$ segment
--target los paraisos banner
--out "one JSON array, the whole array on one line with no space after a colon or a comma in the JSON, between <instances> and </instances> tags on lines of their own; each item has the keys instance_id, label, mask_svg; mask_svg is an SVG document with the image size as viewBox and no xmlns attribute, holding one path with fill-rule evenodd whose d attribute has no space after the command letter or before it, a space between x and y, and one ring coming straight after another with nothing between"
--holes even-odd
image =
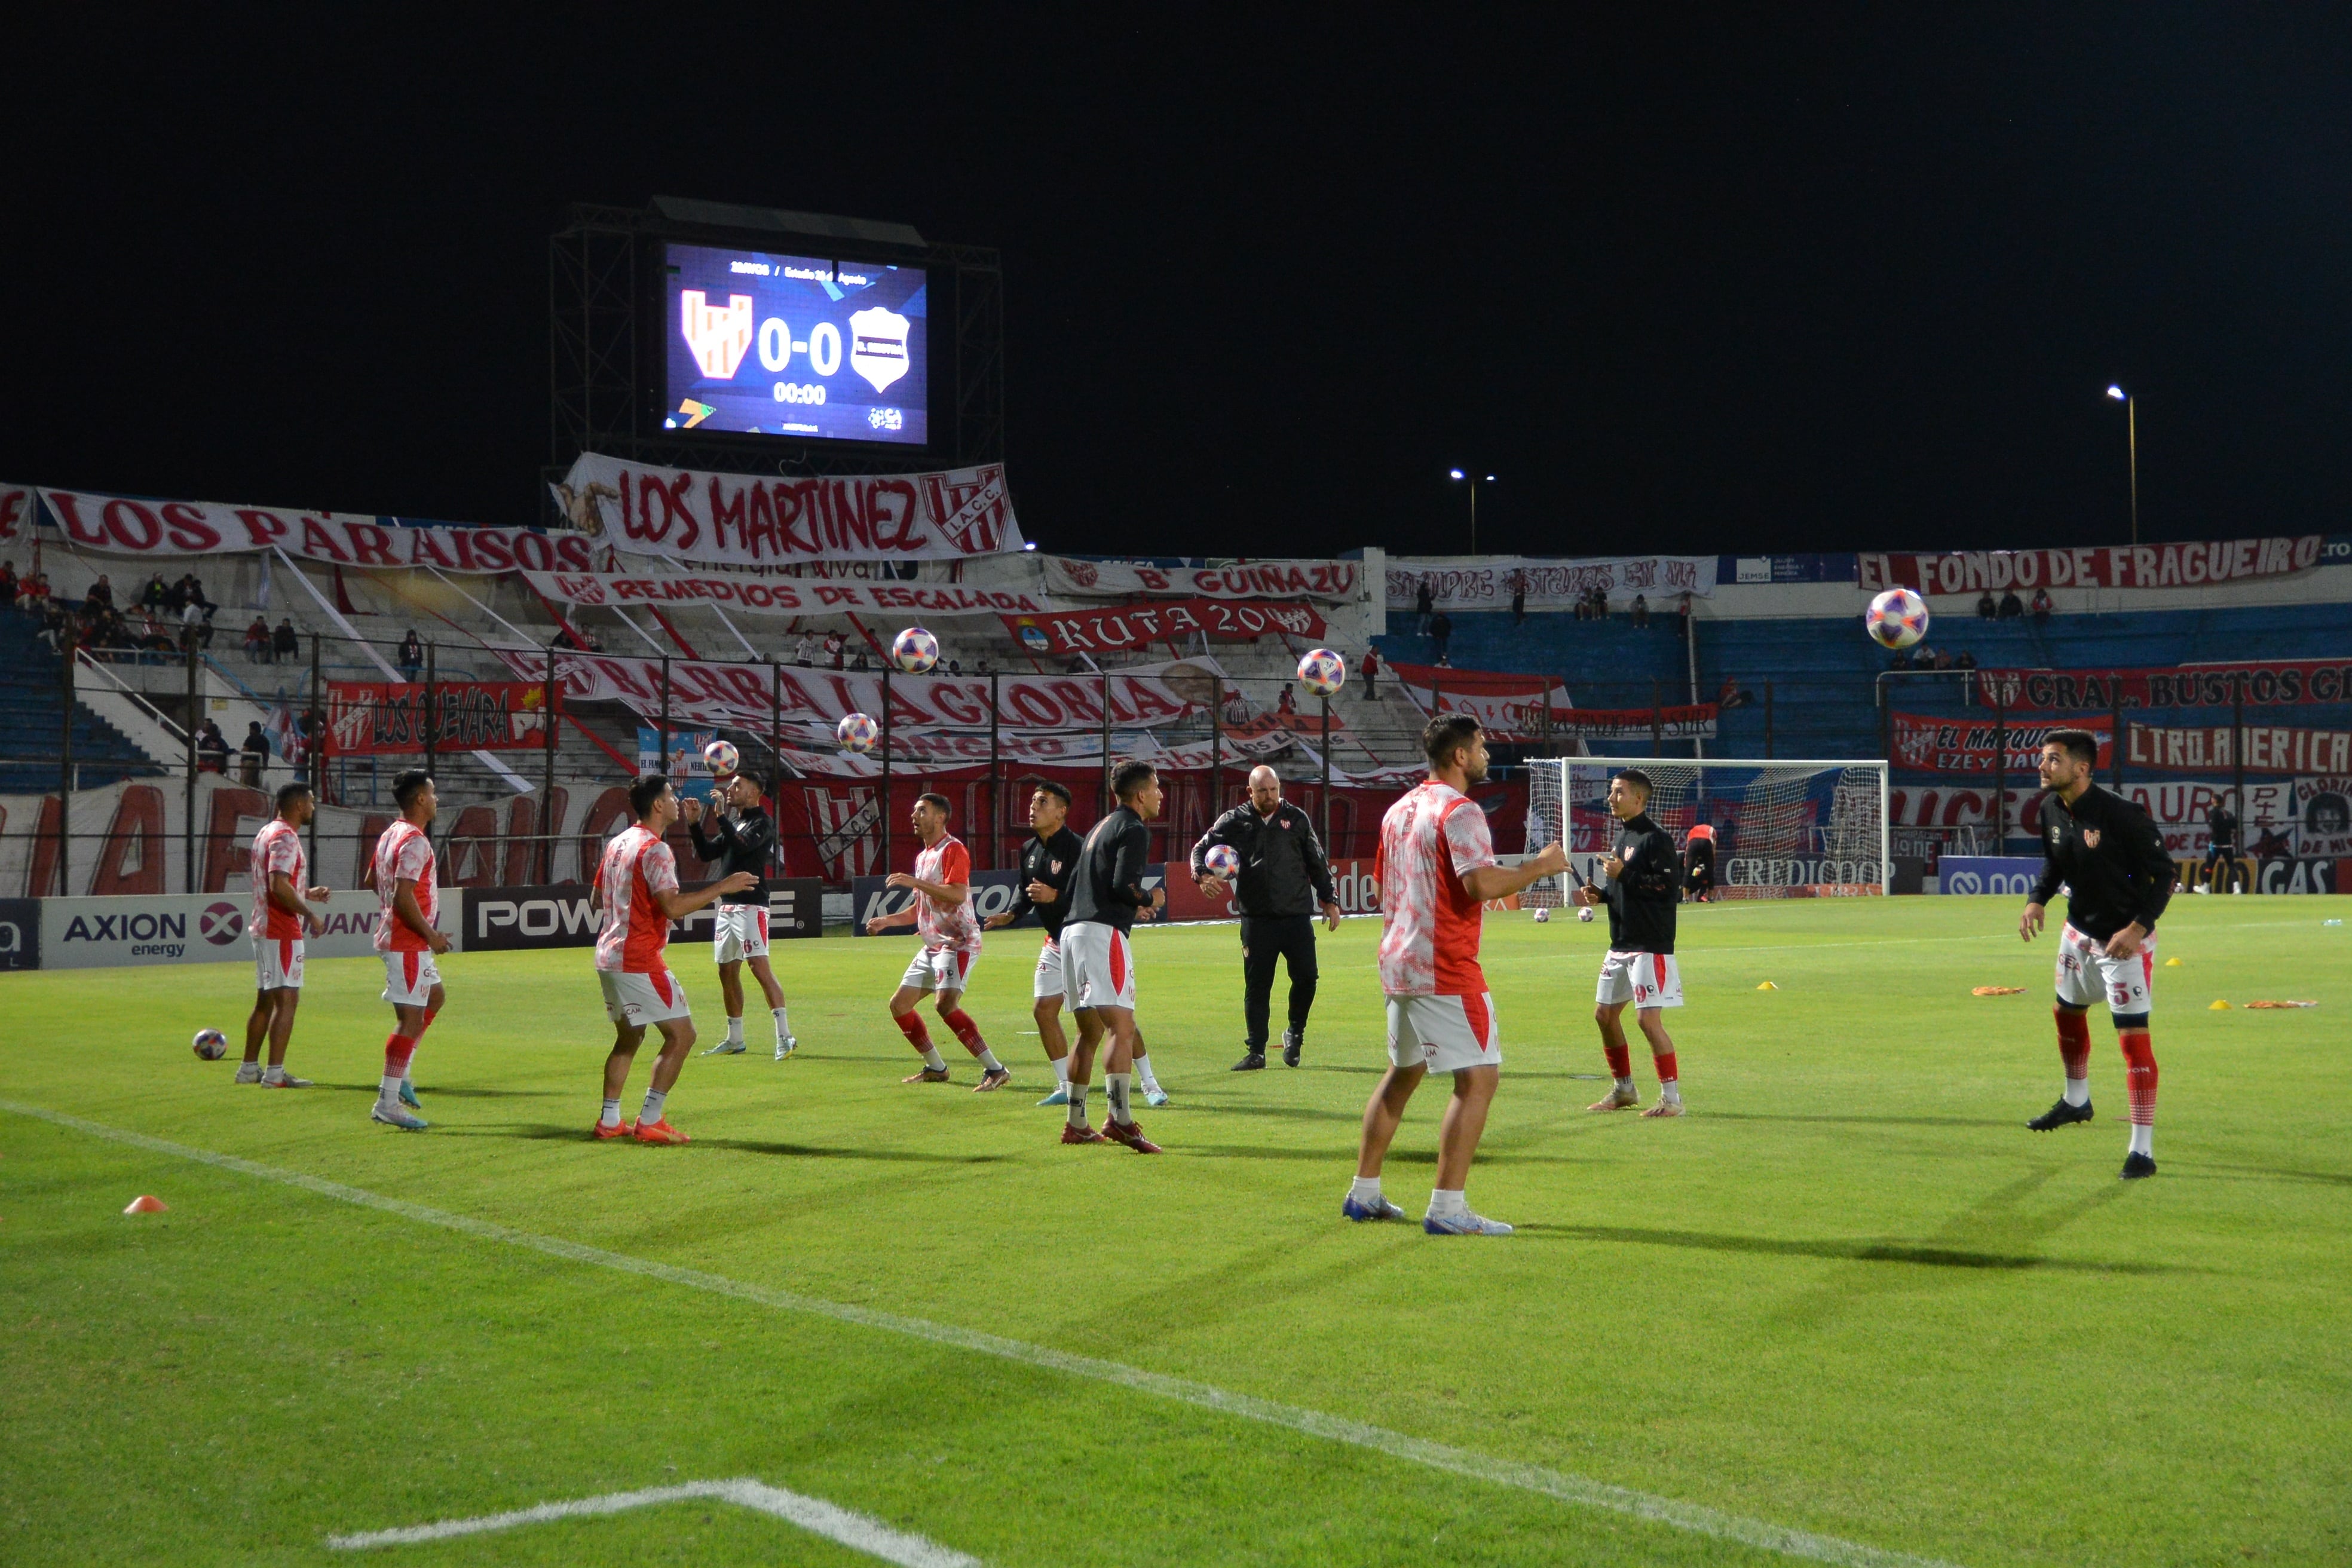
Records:
<instances>
[{"instance_id":1,"label":"los paraisos banner","mask_svg":"<svg viewBox=\"0 0 2352 1568\"><path fill-rule=\"evenodd\" d=\"M2087 670L1981 669L1977 672L1978 690L1986 704L2013 708L2104 710L2119 709L2228 708L2238 700L2250 706L2302 705L2352 700L2352 658L2193 665L2165 668Z\"/></svg>"},{"instance_id":2,"label":"los paraisos banner","mask_svg":"<svg viewBox=\"0 0 2352 1568\"><path fill-rule=\"evenodd\" d=\"M1045 555L1040 558L1045 589L1053 595L1088 598L1307 599L1326 603L1352 603L1363 597L1363 567L1360 562L1321 560L1275 560L1235 563L1219 566L1168 568L1130 562L1096 562Z\"/></svg>"},{"instance_id":3,"label":"los paraisos banner","mask_svg":"<svg viewBox=\"0 0 2352 1568\"><path fill-rule=\"evenodd\" d=\"M518 529L404 523L396 518L182 500L158 500L45 488L39 492L49 517L75 548L100 553L153 559L250 552L276 547L297 558L347 567L432 568L460 574L504 573L519 569L593 571L591 542L581 534Z\"/></svg>"},{"instance_id":4,"label":"los paraisos banner","mask_svg":"<svg viewBox=\"0 0 2352 1568\"><path fill-rule=\"evenodd\" d=\"M2112 724L2109 719L2000 722L1978 718L1947 718L1895 712L1889 717L1895 767L1904 771L1994 774L1997 742L2006 748L2002 767L2010 773L2032 776L2038 766L2041 748L2053 731L2081 728L2096 737L2100 769L2112 765Z\"/></svg>"},{"instance_id":5,"label":"los paraisos banner","mask_svg":"<svg viewBox=\"0 0 2352 1568\"><path fill-rule=\"evenodd\" d=\"M1935 552L1861 552L1858 586L1870 595L1900 585L1931 595L1999 594L2012 588L2108 588L2143 590L2200 586L2287 575L2316 567L2326 542L2324 534L2118 547Z\"/></svg>"},{"instance_id":6,"label":"los paraisos banner","mask_svg":"<svg viewBox=\"0 0 2352 1568\"><path fill-rule=\"evenodd\" d=\"M1201 635L1222 640L1247 640L1280 633L1307 639L1321 639L1327 628L1323 617L1309 605L1202 598L1110 608L1003 615L1006 630L1034 655L1058 655L1141 647L1156 641Z\"/></svg>"},{"instance_id":7,"label":"los paraisos banner","mask_svg":"<svg viewBox=\"0 0 2352 1568\"><path fill-rule=\"evenodd\" d=\"M829 728L850 711L882 716L883 683L879 673L816 670L794 667L673 659L667 664L667 710L674 728L723 725L767 733L772 721L796 726L816 721ZM1191 659L1112 671L1108 681L1111 725L1124 730L1171 723L1206 704L1223 671L1210 659ZM1104 721L1105 679L1097 676L1024 675L997 677L999 728L1040 731L1099 729ZM557 660L563 701L616 701L650 719L665 711L665 665L656 658L569 654ZM990 724L990 676L891 676L891 725L986 731ZM544 679L549 656L536 649L501 649L493 651L521 680Z\"/></svg>"},{"instance_id":8,"label":"los paraisos banner","mask_svg":"<svg viewBox=\"0 0 2352 1568\"><path fill-rule=\"evenodd\" d=\"M1665 613L1679 595L1712 596L1717 582L1718 557L1662 556L1572 560L1501 557L1390 558L1386 576L1387 606L1392 610L1416 608L1423 585L1430 590L1433 609L1452 612L1510 608L1515 594L1524 593L1527 609L1572 608L1600 588L1621 607L1641 595L1653 613Z\"/></svg>"},{"instance_id":9,"label":"los paraisos banner","mask_svg":"<svg viewBox=\"0 0 2352 1568\"><path fill-rule=\"evenodd\" d=\"M763 565L815 560L950 560L1024 550L1002 464L933 472L857 476L780 477L651 467L591 453L577 458L564 479L550 487L562 510L584 535L625 552L719 565Z\"/></svg>"},{"instance_id":10,"label":"los paraisos banner","mask_svg":"<svg viewBox=\"0 0 2352 1568\"><path fill-rule=\"evenodd\" d=\"M939 617L1045 613L1051 601L1025 589L921 583L899 583L702 574L654 577L609 574L532 572L522 574L531 588L551 602L584 606L679 605L703 604L752 615L783 616L864 612Z\"/></svg>"}]
</instances>

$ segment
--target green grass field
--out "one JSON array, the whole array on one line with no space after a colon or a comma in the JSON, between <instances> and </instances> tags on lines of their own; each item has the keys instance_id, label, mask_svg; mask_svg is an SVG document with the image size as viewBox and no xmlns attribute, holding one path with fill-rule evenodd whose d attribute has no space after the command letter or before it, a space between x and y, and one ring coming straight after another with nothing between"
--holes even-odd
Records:
<instances>
[{"instance_id":1,"label":"green grass field","mask_svg":"<svg viewBox=\"0 0 2352 1568\"><path fill-rule=\"evenodd\" d=\"M1672 1015L1692 1116L1675 1122L1586 1115L1601 1068L1587 1004L1605 927L1491 917L1486 949L1507 1059L1471 1200L1520 1232L1498 1241L1423 1236L1438 1089L1408 1118L1387 1181L1416 1224L1354 1226L1339 1219L1362 1105L1383 1060L1371 921L1330 937L1306 1068L1236 1076L1240 964L1229 926L1140 933L1140 1013L1174 1106L1141 1117L1167 1156L1061 1145L1026 1008L1034 933L993 936L968 1005L1020 1079L988 1098L950 1040L959 1087L901 1087L911 1057L881 1010L908 943L835 940L779 947L802 1051L782 1066L752 1054L690 1063L669 1108L690 1149L591 1143L605 1026L585 951L446 959L450 1002L415 1065L432 1131L403 1136L365 1121L388 1018L373 962L313 962L291 1064L320 1083L303 1094L236 1088L185 1044L206 1023L242 1037L249 967L36 973L0 979L0 1560L19 1563L331 1563L326 1538L699 1480L755 1477L993 1563L2343 1563L2352 1558L2351 928L2323 928L2351 899L2179 898L2163 928L2155 1038L2163 1075L2157 1180L2125 1185L2121 1059L2097 1019L2093 1127L2026 1132L2058 1089L2048 1000L2053 940L2019 943L2012 899L1822 901L1688 910L1682 949L1689 1005ZM398 1563L850 1563L875 1560L760 1511L690 1499L382 1551ZM678 953L708 1040L721 1025L705 949ZM2317 998L2312 1012L2208 1011L2258 996ZM124 1217L141 1192L171 1212Z\"/></svg>"}]
</instances>

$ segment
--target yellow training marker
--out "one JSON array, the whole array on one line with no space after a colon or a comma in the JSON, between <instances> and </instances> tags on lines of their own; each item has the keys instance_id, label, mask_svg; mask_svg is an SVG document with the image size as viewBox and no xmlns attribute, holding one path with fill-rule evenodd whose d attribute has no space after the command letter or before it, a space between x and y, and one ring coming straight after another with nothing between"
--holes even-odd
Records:
<instances>
[{"instance_id":1,"label":"yellow training marker","mask_svg":"<svg viewBox=\"0 0 2352 1568\"><path fill-rule=\"evenodd\" d=\"M2175 967L2183 966L2183 960L2176 955L2165 961L2165 967Z\"/></svg>"},{"instance_id":2,"label":"yellow training marker","mask_svg":"<svg viewBox=\"0 0 2352 1568\"><path fill-rule=\"evenodd\" d=\"M1773 982L1766 981L1759 984L1756 989L1759 991L1777 991L1778 987Z\"/></svg>"},{"instance_id":3,"label":"yellow training marker","mask_svg":"<svg viewBox=\"0 0 2352 1568\"><path fill-rule=\"evenodd\" d=\"M2217 999L2210 1005L2208 1011L2231 1010L2231 1005L2225 1000Z\"/></svg>"}]
</instances>

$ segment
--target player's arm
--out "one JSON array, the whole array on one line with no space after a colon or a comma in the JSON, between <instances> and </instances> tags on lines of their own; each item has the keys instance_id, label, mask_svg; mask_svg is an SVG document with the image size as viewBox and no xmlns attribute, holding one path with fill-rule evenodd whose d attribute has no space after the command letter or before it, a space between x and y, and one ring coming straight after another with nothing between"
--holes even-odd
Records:
<instances>
[{"instance_id":1,"label":"player's arm","mask_svg":"<svg viewBox=\"0 0 2352 1568\"><path fill-rule=\"evenodd\" d=\"M416 879L400 878L395 882L393 910L395 918L412 932L425 942L430 951L437 954L448 952L452 946L448 937L426 921L415 896Z\"/></svg>"},{"instance_id":2,"label":"player's arm","mask_svg":"<svg viewBox=\"0 0 2352 1568\"><path fill-rule=\"evenodd\" d=\"M1494 865L1476 868L1463 873L1460 879L1465 893L1482 901L1508 897L1546 878L1561 874L1569 865L1563 846L1556 841L1515 868Z\"/></svg>"},{"instance_id":3,"label":"player's arm","mask_svg":"<svg viewBox=\"0 0 2352 1568\"><path fill-rule=\"evenodd\" d=\"M778 841L777 832L773 823L764 813L759 813L740 822L730 822L722 818L729 830L734 853L740 858L750 858L763 868L771 863L773 849Z\"/></svg>"},{"instance_id":4,"label":"player's arm","mask_svg":"<svg viewBox=\"0 0 2352 1568\"><path fill-rule=\"evenodd\" d=\"M1225 881L1210 874L1206 863L1206 852L1217 844L1239 849L1233 842L1233 828L1239 807L1222 815L1193 846L1189 859L1189 866L1192 878L1204 894L1213 898L1226 891Z\"/></svg>"},{"instance_id":5,"label":"player's arm","mask_svg":"<svg viewBox=\"0 0 2352 1568\"><path fill-rule=\"evenodd\" d=\"M1148 832L1139 822L1122 833L1114 854L1108 892L1112 900L1138 910L1152 907L1153 896L1144 889L1148 853Z\"/></svg>"},{"instance_id":6,"label":"player's arm","mask_svg":"<svg viewBox=\"0 0 2352 1568\"><path fill-rule=\"evenodd\" d=\"M1032 888L1044 884L1033 883L1016 883L1013 903L1006 910L990 917L983 922L984 929L993 930L1011 925L1033 911L1036 900L1033 898ZM1047 892L1050 898L1052 890L1049 887Z\"/></svg>"},{"instance_id":7,"label":"player's arm","mask_svg":"<svg viewBox=\"0 0 2352 1568\"><path fill-rule=\"evenodd\" d=\"M1677 893L1680 878L1680 859L1664 830L1658 829L1646 836L1621 879L1630 896L1650 901L1670 900Z\"/></svg>"},{"instance_id":8,"label":"player's arm","mask_svg":"<svg viewBox=\"0 0 2352 1568\"><path fill-rule=\"evenodd\" d=\"M269 900L274 907L298 917L313 931L319 931L321 923L319 915L294 887L290 877L287 872L272 871L268 885ZM308 890L311 898L324 898L329 890L320 888Z\"/></svg>"},{"instance_id":9,"label":"player's arm","mask_svg":"<svg viewBox=\"0 0 2352 1568\"><path fill-rule=\"evenodd\" d=\"M652 897L671 921L679 921L704 909L726 895L748 889L759 879L754 873L745 871L733 873L694 892L687 892L676 888L652 890Z\"/></svg>"},{"instance_id":10,"label":"player's arm","mask_svg":"<svg viewBox=\"0 0 2352 1568\"><path fill-rule=\"evenodd\" d=\"M2121 835L2120 844L2131 861L2135 891L2131 922L2105 944L2109 957L2125 958L2136 955L2169 901L2178 870L2163 846L2161 832L2147 815L2135 811L2128 814L2111 829Z\"/></svg>"},{"instance_id":11,"label":"player's arm","mask_svg":"<svg viewBox=\"0 0 2352 1568\"><path fill-rule=\"evenodd\" d=\"M697 807L696 815L688 818L688 835L697 857L708 864L720 860L731 846L734 835L731 824L722 816L714 813L709 818L708 830L700 816L698 802L688 801L686 805Z\"/></svg>"},{"instance_id":12,"label":"player's arm","mask_svg":"<svg viewBox=\"0 0 2352 1568\"><path fill-rule=\"evenodd\" d=\"M870 918L865 924L868 934L877 934L882 931L914 925L918 912L911 900L908 905L896 912Z\"/></svg>"},{"instance_id":13,"label":"player's arm","mask_svg":"<svg viewBox=\"0 0 2352 1568\"><path fill-rule=\"evenodd\" d=\"M2021 914L2019 928L2021 939L2030 942L2043 930L2047 902L2055 894L2063 879L2056 858L2056 847L2045 831L2042 836L2043 867Z\"/></svg>"},{"instance_id":14,"label":"player's arm","mask_svg":"<svg viewBox=\"0 0 2352 1568\"><path fill-rule=\"evenodd\" d=\"M1301 842L1302 861L1329 929L1335 931L1339 929L1341 914L1326 851L1314 829L1311 819L1302 810L1299 815L1305 831Z\"/></svg>"}]
</instances>

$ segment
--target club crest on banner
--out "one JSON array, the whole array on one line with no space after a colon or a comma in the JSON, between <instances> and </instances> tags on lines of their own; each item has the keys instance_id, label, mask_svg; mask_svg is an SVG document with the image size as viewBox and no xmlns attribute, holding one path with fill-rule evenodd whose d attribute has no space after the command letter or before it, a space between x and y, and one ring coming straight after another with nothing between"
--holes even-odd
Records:
<instances>
[{"instance_id":1,"label":"club crest on banner","mask_svg":"<svg viewBox=\"0 0 2352 1568\"><path fill-rule=\"evenodd\" d=\"M803 790L811 825L816 831L816 851L824 867L827 879L840 881L868 873L879 863L879 806L877 790L861 786L839 790L828 786L804 785Z\"/></svg>"}]
</instances>

